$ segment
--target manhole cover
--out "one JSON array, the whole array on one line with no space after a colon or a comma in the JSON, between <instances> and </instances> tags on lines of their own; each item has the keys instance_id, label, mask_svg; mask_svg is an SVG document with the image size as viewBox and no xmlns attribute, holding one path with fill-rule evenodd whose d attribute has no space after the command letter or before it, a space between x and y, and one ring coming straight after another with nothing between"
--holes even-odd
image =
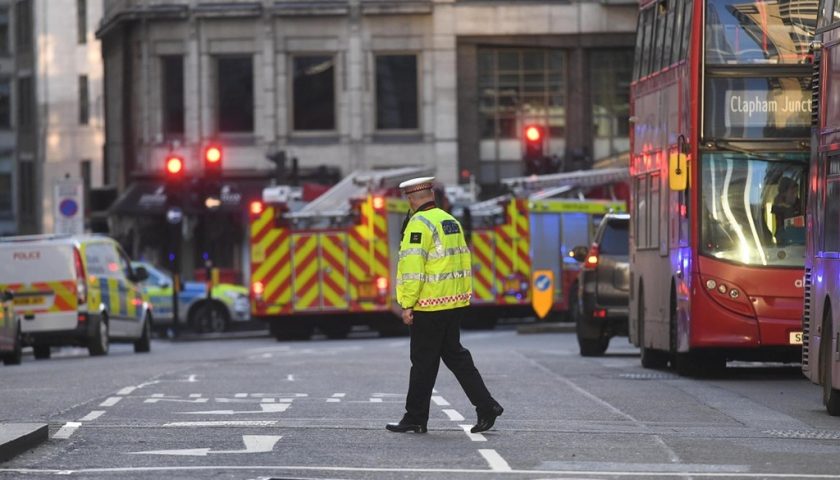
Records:
<instances>
[{"instance_id":1,"label":"manhole cover","mask_svg":"<svg viewBox=\"0 0 840 480\"><path fill-rule=\"evenodd\" d=\"M672 374L666 373L625 373L617 375L619 378L635 380L669 380L678 378L678 376Z\"/></svg>"},{"instance_id":2,"label":"manhole cover","mask_svg":"<svg viewBox=\"0 0 840 480\"><path fill-rule=\"evenodd\" d=\"M832 440L840 440L840 432L832 431L808 430L771 430L763 432L774 437L784 438L805 439Z\"/></svg>"}]
</instances>

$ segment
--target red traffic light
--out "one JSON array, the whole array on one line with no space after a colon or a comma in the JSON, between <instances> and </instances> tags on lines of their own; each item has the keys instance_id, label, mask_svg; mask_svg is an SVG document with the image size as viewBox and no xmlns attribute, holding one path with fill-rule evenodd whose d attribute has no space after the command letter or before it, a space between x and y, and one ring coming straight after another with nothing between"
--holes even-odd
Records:
<instances>
[{"instance_id":1,"label":"red traffic light","mask_svg":"<svg viewBox=\"0 0 840 480\"><path fill-rule=\"evenodd\" d=\"M205 151L205 160L207 164L213 165L217 165L221 163L222 157L222 151L220 147L216 146L208 146Z\"/></svg>"},{"instance_id":2,"label":"red traffic light","mask_svg":"<svg viewBox=\"0 0 840 480\"><path fill-rule=\"evenodd\" d=\"M525 136L528 141L533 142L537 142L542 140L542 131L539 127L531 125L531 126L526 127L525 132Z\"/></svg>"},{"instance_id":3,"label":"red traffic light","mask_svg":"<svg viewBox=\"0 0 840 480\"><path fill-rule=\"evenodd\" d=\"M176 155L171 155L166 158L165 162L165 166L166 172L169 176L179 176L183 174L184 168L184 162L182 158Z\"/></svg>"}]
</instances>

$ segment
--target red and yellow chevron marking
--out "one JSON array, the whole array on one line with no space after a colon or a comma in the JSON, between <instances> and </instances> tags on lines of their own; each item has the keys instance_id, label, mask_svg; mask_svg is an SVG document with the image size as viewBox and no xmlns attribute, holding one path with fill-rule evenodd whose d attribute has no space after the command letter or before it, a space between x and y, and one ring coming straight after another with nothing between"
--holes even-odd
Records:
<instances>
[{"instance_id":1,"label":"red and yellow chevron marking","mask_svg":"<svg viewBox=\"0 0 840 480\"><path fill-rule=\"evenodd\" d=\"M28 284L18 284L0 285L0 291L4 290L8 290L14 293L41 292L45 293L36 297L23 297L28 298L46 297L49 295L53 295L53 304L46 308L42 307L48 304L47 299L42 299L40 304L32 304L31 306L21 305L16 305L16 308L23 310L29 313L57 313L70 311L75 312L78 308L78 299L76 282L72 280L65 281L39 282Z\"/></svg>"},{"instance_id":2,"label":"red and yellow chevron marking","mask_svg":"<svg viewBox=\"0 0 840 480\"><path fill-rule=\"evenodd\" d=\"M478 231L473 233L471 241L473 280L473 288L474 294L471 302L477 304L496 302L496 296L494 292L494 286L497 282L494 265L495 255L495 232L492 230Z\"/></svg>"},{"instance_id":3,"label":"red and yellow chevron marking","mask_svg":"<svg viewBox=\"0 0 840 480\"><path fill-rule=\"evenodd\" d=\"M350 287L351 311L371 311L384 309L385 305L372 301L370 293L374 290L377 277L390 278L390 267L386 212L374 210L370 199L361 206L361 222L350 229L348 237L348 248L347 253Z\"/></svg>"},{"instance_id":4,"label":"red and yellow chevron marking","mask_svg":"<svg viewBox=\"0 0 840 480\"><path fill-rule=\"evenodd\" d=\"M526 200L517 199L509 202L506 208L506 223L494 229L494 256L492 260L494 265L495 279L496 302L504 305L519 304L526 304L530 302L530 289L526 289L521 295L507 294L524 281L530 281L531 268L530 249L530 224L528 209ZM488 249L482 252L489 261Z\"/></svg>"},{"instance_id":5,"label":"red and yellow chevron marking","mask_svg":"<svg viewBox=\"0 0 840 480\"><path fill-rule=\"evenodd\" d=\"M348 299L347 284L348 280L347 257L346 247L347 243L347 233L325 233L320 235L321 259L321 284L323 305L324 309L345 309L349 306Z\"/></svg>"},{"instance_id":6,"label":"red and yellow chevron marking","mask_svg":"<svg viewBox=\"0 0 840 480\"><path fill-rule=\"evenodd\" d=\"M320 292L318 250L318 238L316 234L306 233L308 234L292 234L292 256L293 282L294 295L293 306L295 310L307 310L320 308Z\"/></svg>"},{"instance_id":7,"label":"red and yellow chevron marking","mask_svg":"<svg viewBox=\"0 0 840 480\"><path fill-rule=\"evenodd\" d=\"M276 228L274 222L275 210L269 206L262 213L251 225L251 261L252 283L259 282L264 286L263 301L254 311L255 314L277 314L291 311L292 294L291 241L290 229L286 228Z\"/></svg>"}]
</instances>

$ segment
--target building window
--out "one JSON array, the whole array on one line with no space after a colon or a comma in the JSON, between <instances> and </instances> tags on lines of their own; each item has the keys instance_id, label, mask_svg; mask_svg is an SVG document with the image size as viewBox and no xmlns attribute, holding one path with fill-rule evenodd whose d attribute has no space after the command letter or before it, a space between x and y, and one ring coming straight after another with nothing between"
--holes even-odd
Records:
<instances>
[{"instance_id":1,"label":"building window","mask_svg":"<svg viewBox=\"0 0 840 480\"><path fill-rule=\"evenodd\" d=\"M6 154L0 156L0 218L7 217L11 217L13 214L13 206L12 187L13 183L12 172L12 159L10 155Z\"/></svg>"},{"instance_id":2,"label":"building window","mask_svg":"<svg viewBox=\"0 0 840 480\"><path fill-rule=\"evenodd\" d=\"M633 72L633 52L629 49L618 49L614 50L592 50L590 58L590 78L592 105L592 116L594 128L594 155L596 160L621 153L629 150L629 107L630 85Z\"/></svg>"},{"instance_id":3,"label":"building window","mask_svg":"<svg viewBox=\"0 0 840 480\"><path fill-rule=\"evenodd\" d=\"M78 44L87 44L87 0L77 0L77 38Z\"/></svg>"},{"instance_id":4,"label":"building window","mask_svg":"<svg viewBox=\"0 0 840 480\"><path fill-rule=\"evenodd\" d=\"M20 215L28 220L32 220L35 215L35 190L34 163L30 161L22 161L18 164L19 172L19 180L18 184Z\"/></svg>"},{"instance_id":5,"label":"building window","mask_svg":"<svg viewBox=\"0 0 840 480\"><path fill-rule=\"evenodd\" d=\"M161 58L163 73L162 78L163 82L162 89L162 94L163 134L170 136L178 136L183 135L185 128L184 117L184 79L183 56L165 56Z\"/></svg>"},{"instance_id":6,"label":"building window","mask_svg":"<svg viewBox=\"0 0 840 480\"><path fill-rule=\"evenodd\" d=\"M380 130L398 129L403 130L414 130L418 128L418 90L417 55L377 55L375 64L376 70L376 128Z\"/></svg>"},{"instance_id":7,"label":"building window","mask_svg":"<svg viewBox=\"0 0 840 480\"><path fill-rule=\"evenodd\" d=\"M296 56L293 60L293 129L299 131L328 131L336 129L335 114L335 60L333 56L320 55L322 56Z\"/></svg>"},{"instance_id":8,"label":"building window","mask_svg":"<svg viewBox=\"0 0 840 480\"><path fill-rule=\"evenodd\" d=\"M29 128L33 126L34 120L33 110L34 108L34 101L32 81L32 77L22 77L17 80L18 86L17 112L18 120L18 126L21 128Z\"/></svg>"},{"instance_id":9,"label":"building window","mask_svg":"<svg viewBox=\"0 0 840 480\"><path fill-rule=\"evenodd\" d=\"M78 78L79 120L79 125L87 125L89 122L89 117L90 113L89 108L89 96L88 77L85 75L80 75Z\"/></svg>"},{"instance_id":10,"label":"building window","mask_svg":"<svg viewBox=\"0 0 840 480\"><path fill-rule=\"evenodd\" d=\"M15 5L15 26L16 52L28 52L32 46L32 5L30 0L19 0Z\"/></svg>"},{"instance_id":11,"label":"building window","mask_svg":"<svg viewBox=\"0 0 840 480\"><path fill-rule=\"evenodd\" d=\"M0 129L11 129L11 84L9 78L0 78Z\"/></svg>"},{"instance_id":12,"label":"building window","mask_svg":"<svg viewBox=\"0 0 840 480\"><path fill-rule=\"evenodd\" d=\"M219 132L252 132L254 128L254 81L251 55L244 57L222 57L217 59L217 124Z\"/></svg>"},{"instance_id":13,"label":"building window","mask_svg":"<svg viewBox=\"0 0 840 480\"><path fill-rule=\"evenodd\" d=\"M10 53L9 44L9 11L8 7L4 6L0 8L0 55L4 55Z\"/></svg>"},{"instance_id":14,"label":"building window","mask_svg":"<svg viewBox=\"0 0 840 480\"><path fill-rule=\"evenodd\" d=\"M566 110L566 65L565 52L561 50L535 49L479 49L479 115L482 138L518 139L524 123L537 122L548 125L550 138L563 138L565 134Z\"/></svg>"}]
</instances>

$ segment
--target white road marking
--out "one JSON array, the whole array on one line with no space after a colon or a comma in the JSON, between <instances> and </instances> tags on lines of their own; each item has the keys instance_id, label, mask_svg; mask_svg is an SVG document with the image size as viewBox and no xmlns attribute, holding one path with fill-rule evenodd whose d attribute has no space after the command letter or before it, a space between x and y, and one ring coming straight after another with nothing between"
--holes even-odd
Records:
<instances>
[{"instance_id":1,"label":"white road marking","mask_svg":"<svg viewBox=\"0 0 840 480\"><path fill-rule=\"evenodd\" d=\"M326 401L329 403L337 403L341 402L341 399L337 398L328 398Z\"/></svg>"},{"instance_id":2,"label":"white road marking","mask_svg":"<svg viewBox=\"0 0 840 480\"><path fill-rule=\"evenodd\" d=\"M164 398L164 394L154 394L151 399L146 399L143 403L157 403L163 401L170 402L193 403L207 403L209 400L209 398L201 398L183 399L175 397L176 398Z\"/></svg>"},{"instance_id":3,"label":"white road marking","mask_svg":"<svg viewBox=\"0 0 840 480\"><path fill-rule=\"evenodd\" d=\"M245 398L249 395L246 393L236 393L234 397L237 398Z\"/></svg>"},{"instance_id":4,"label":"white road marking","mask_svg":"<svg viewBox=\"0 0 840 480\"><path fill-rule=\"evenodd\" d=\"M383 401L383 399L381 398L370 398L369 401L371 403L382 403Z\"/></svg>"},{"instance_id":5,"label":"white road marking","mask_svg":"<svg viewBox=\"0 0 840 480\"><path fill-rule=\"evenodd\" d=\"M431 399L436 405L441 406L449 406L450 404L449 402L445 400L442 396L432 396Z\"/></svg>"},{"instance_id":6,"label":"white road marking","mask_svg":"<svg viewBox=\"0 0 840 480\"><path fill-rule=\"evenodd\" d=\"M98 406L103 407L110 407L115 405L122 400L122 397L109 397Z\"/></svg>"},{"instance_id":7,"label":"white road marking","mask_svg":"<svg viewBox=\"0 0 840 480\"><path fill-rule=\"evenodd\" d=\"M460 426L471 440L477 442L483 442L487 441L486 437L479 433L471 433L470 430L472 427L472 425L464 425L460 425Z\"/></svg>"},{"instance_id":8,"label":"white road marking","mask_svg":"<svg viewBox=\"0 0 840 480\"><path fill-rule=\"evenodd\" d=\"M465 416L464 418L460 413L453 409L443 409L443 411L449 418L449 420L454 421L461 421L465 420Z\"/></svg>"},{"instance_id":9,"label":"white road marking","mask_svg":"<svg viewBox=\"0 0 840 480\"><path fill-rule=\"evenodd\" d=\"M510 466L495 450L491 449L479 449L478 451L487 462L493 471L506 472L511 472L512 470Z\"/></svg>"},{"instance_id":10,"label":"white road marking","mask_svg":"<svg viewBox=\"0 0 840 480\"><path fill-rule=\"evenodd\" d=\"M335 393L331 396L333 397L338 398L344 398L346 395L346 393Z\"/></svg>"},{"instance_id":11,"label":"white road marking","mask_svg":"<svg viewBox=\"0 0 840 480\"><path fill-rule=\"evenodd\" d=\"M255 471L271 473L275 476L291 471L322 472L372 473L419 473L442 474L488 474L488 469L444 468L374 468L356 467L281 465L206 465L200 466L117 467L109 468L89 468L70 470L64 469L0 468L0 473L53 475L62 476L77 474L188 472ZM561 470L512 470L507 473L528 477L539 476L570 476L577 478L581 476L638 477L691 477L710 478L789 479L840 480L840 474L819 474L760 472L698 472L688 469L679 472L645 471L601 471Z\"/></svg>"},{"instance_id":12,"label":"white road marking","mask_svg":"<svg viewBox=\"0 0 840 480\"><path fill-rule=\"evenodd\" d=\"M244 427L249 427L272 426L276 425L278 421L197 421L195 422L173 422L164 424L164 427Z\"/></svg>"},{"instance_id":13,"label":"white road marking","mask_svg":"<svg viewBox=\"0 0 840 480\"><path fill-rule=\"evenodd\" d=\"M189 395L190 398L201 398L202 396L202 394L198 393L194 393Z\"/></svg>"},{"instance_id":14,"label":"white road marking","mask_svg":"<svg viewBox=\"0 0 840 480\"><path fill-rule=\"evenodd\" d=\"M131 386L130 387L126 387L117 392L117 395L130 395L133 391L137 389L139 387Z\"/></svg>"},{"instance_id":15,"label":"white road marking","mask_svg":"<svg viewBox=\"0 0 840 480\"><path fill-rule=\"evenodd\" d=\"M241 450L213 451L209 448L147 451L135 452L128 452L134 454L169 455L180 456L207 456L212 453L215 454L235 454L258 453L265 453L273 451L274 447L283 436L249 435L243 435L242 437L245 448Z\"/></svg>"},{"instance_id":16,"label":"white road marking","mask_svg":"<svg viewBox=\"0 0 840 480\"><path fill-rule=\"evenodd\" d=\"M194 383L192 382L197 382L196 378L197 376L196 374L192 374L188 376L187 382Z\"/></svg>"},{"instance_id":17,"label":"white road marking","mask_svg":"<svg viewBox=\"0 0 840 480\"><path fill-rule=\"evenodd\" d=\"M67 422L54 434L53 439L68 439L82 424L79 422Z\"/></svg>"},{"instance_id":18,"label":"white road marking","mask_svg":"<svg viewBox=\"0 0 840 480\"><path fill-rule=\"evenodd\" d=\"M295 381L294 375L293 374L289 374L288 376L287 374L287 380L290 381Z\"/></svg>"},{"instance_id":19,"label":"white road marking","mask_svg":"<svg viewBox=\"0 0 840 480\"><path fill-rule=\"evenodd\" d=\"M614 413L627 419L639 428L645 429L649 428L644 423L629 414L622 411L606 401L584 389L565 377L554 372L528 357L517 351L515 353L541 371L567 385L580 394L603 406ZM653 435L653 439L662 446L672 463L680 463L681 459L673 449L667 445L660 435Z\"/></svg>"},{"instance_id":20,"label":"white road marking","mask_svg":"<svg viewBox=\"0 0 840 480\"><path fill-rule=\"evenodd\" d=\"M187 414L220 415L252 414L259 413L280 413L285 411L289 408L290 404L286 403L260 403L261 410L251 411L218 410L212 411L182 412L175 412L179 414Z\"/></svg>"},{"instance_id":21,"label":"white road marking","mask_svg":"<svg viewBox=\"0 0 840 480\"><path fill-rule=\"evenodd\" d=\"M90 421L96 420L98 418L102 416L102 415L107 412L100 410L96 410L98 411L92 411L87 415L79 420L79 422Z\"/></svg>"}]
</instances>

